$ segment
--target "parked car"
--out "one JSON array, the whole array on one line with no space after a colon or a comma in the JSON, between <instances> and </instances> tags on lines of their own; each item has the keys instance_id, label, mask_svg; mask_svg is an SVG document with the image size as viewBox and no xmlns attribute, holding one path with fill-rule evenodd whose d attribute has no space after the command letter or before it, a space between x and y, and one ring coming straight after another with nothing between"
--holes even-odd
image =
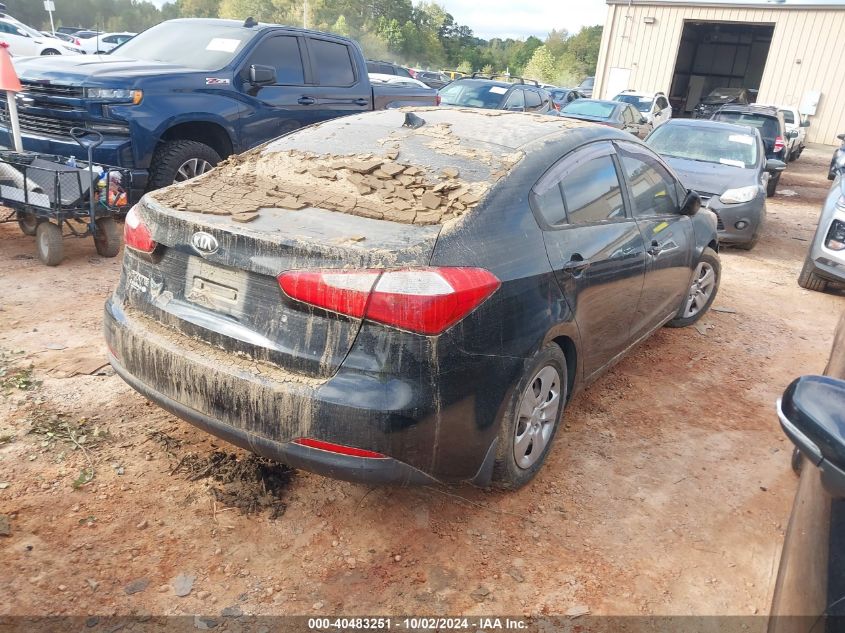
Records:
<instances>
[{"instance_id":1,"label":"parked car","mask_svg":"<svg viewBox=\"0 0 845 633\"><path fill-rule=\"evenodd\" d=\"M81 31L89 30L82 27L69 27L63 26L56 29L56 33L60 33L68 35L73 35Z\"/></svg>"},{"instance_id":2,"label":"parked car","mask_svg":"<svg viewBox=\"0 0 845 633\"><path fill-rule=\"evenodd\" d=\"M553 87L548 90L556 109L560 110L571 102L577 99L586 98L586 96L577 89L563 88Z\"/></svg>"},{"instance_id":3,"label":"parked car","mask_svg":"<svg viewBox=\"0 0 845 633\"><path fill-rule=\"evenodd\" d=\"M48 38L53 38L61 41L64 46L69 47L76 52L80 54L85 54L85 51L81 45L81 41L72 36L57 31L55 34L45 31L41 31L42 35Z\"/></svg>"},{"instance_id":4,"label":"parked car","mask_svg":"<svg viewBox=\"0 0 845 633\"><path fill-rule=\"evenodd\" d=\"M733 88L721 87L713 90L707 95L700 100L693 110L693 118L711 118L713 114L719 110L724 106L729 104L746 105L750 103L748 90L744 88Z\"/></svg>"},{"instance_id":5,"label":"parked car","mask_svg":"<svg viewBox=\"0 0 845 633\"><path fill-rule=\"evenodd\" d=\"M427 86L438 90L448 84L452 80L445 74L440 72L430 71L417 71L415 78L426 84Z\"/></svg>"},{"instance_id":6,"label":"parked car","mask_svg":"<svg viewBox=\"0 0 845 633\"><path fill-rule=\"evenodd\" d=\"M388 75L373 73L369 73L368 76L372 84L384 84L399 85L416 88L429 89L429 86L413 77L407 77L399 75Z\"/></svg>"},{"instance_id":7,"label":"parked car","mask_svg":"<svg viewBox=\"0 0 845 633\"><path fill-rule=\"evenodd\" d=\"M777 404L777 412L783 431L796 447L792 463L800 477L782 549L768 626L768 633L835 633L842 630L845 614L845 534L842 527L845 514L845 379L845 316L839 323L824 376L804 375L787 387Z\"/></svg>"},{"instance_id":8,"label":"parked car","mask_svg":"<svg viewBox=\"0 0 845 633\"><path fill-rule=\"evenodd\" d=\"M837 139L841 141L841 145L838 149L834 151L831 161L828 173L828 179L831 180L835 179L837 172L836 166L839 160L845 158L845 133L837 135Z\"/></svg>"},{"instance_id":9,"label":"parked car","mask_svg":"<svg viewBox=\"0 0 845 633\"><path fill-rule=\"evenodd\" d=\"M96 30L85 29L74 32L74 36L81 40L85 39L89 39L103 34L102 32Z\"/></svg>"},{"instance_id":10,"label":"parked car","mask_svg":"<svg viewBox=\"0 0 845 633\"><path fill-rule=\"evenodd\" d=\"M673 114L671 105L663 92L640 92L632 90L625 90L612 99L624 103L628 103L635 107L644 118L655 128L671 119Z\"/></svg>"},{"instance_id":11,"label":"parked car","mask_svg":"<svg viewBox=\"0 0 845 633\"><path fill-rule=\"evenodd\" d=\"M394 75L409 78L413 78L413 74L406 68L392 62L368 60L366 61L368 75L369 74Z\"/></svg>"},{"instance_id":12,"label":"parked car","mask_svg":"<svg viewBox=\"0 0 845 633\"><path fill-rule=\"evenodd\" d=\"M219 167L200 181L149 194L127 215L122 278L105 307L105 336L114 370L138 391L176 415L238 445L293 466L348 480L410 484L463 480L515 489L531 480L547 456L567 399L663 325L687 326L705 314L718 291L720 275L715 215L699 208L699 196L685 190L657 155L629 135L608 127L575 124L537 115L504 112L494 119L479 110L431 108L421 112L390 110L331 121L285 135L239 165ZM229 190L240 178L238 169L264 175L246 185L253 194L299 195L282 203L294 210L264 208L248 226L222 216L174 210L190 196ZM407 186L424 192L402 211L390 199L407 200ZM218 205L191 198L192 211ZM291 163L303 170L301 178L285 167ZM334 156L321 159L329 146Z\"/></svg>"},{"instance_id":13,"label":"parked car","mask_svg":"<svg viewBox=\"0 0 845 633\"><path fill-rule=\"evenodd\" d=\"M578 89L586 98L592 98L593 90L595 82L595 77L588 77L579 84Z\"/></svg>"},{"instance_id":14,"label":"parked car","mask_svg":"<svg viewBox=\"0 0 845 633\"><path fill-rule=\"evenodd\" d=\"M103 54L108 53L117 47L135 37L136 33L121 32L123 33L102 33L86 38L80 40L81 45L85 52L89 54Z\"/></svg>"},{"instance_id":15,"label":"parked car","mask_svg":"<svg viewBox=\"0 0 845 633\"><path fill-rule=\"evenodd\" d=\"M767 158L784 162L788 162L787 142L795 133L786 133L783 115L777 108L765 106L753 105L742 106L738 105L729 105L723 107L713 115L712 120L737 124L757 128L763 140ZM767 185L767 194L773 197L779 182L781 171L777 171L772 173Z\"/></svg>"},{"instance_id":16,"label":"parked car","mask_svg":"<svg viewBox=\"0 0 845 633\"><path fill-rule=\"evenodd\" d=\"M295 129L327 119L377 109L407 105L436 105L437 93L432 89L370 83L361 49L355 42L338 36L274 25L211 19L184 19L161 22L122 45L114 54L80 64L59 58L22 60L16 64L26 99L19 106L24 150L84 158L82 149L69 135L72 127L86 127L104 134L104 142L93 151L95 162L132 168L133 177L130 201L136 201L145 190L154 189L201 174L229 155L239 153ZM0 115L0 142L8 138L8 123Z\"/></svg>"},{"instance_id":17,"label":"parked car","mask_svg":"<svg viewBox=\"0 0 845 633\"><path fill-rule=\"evenodd\" d=\"M645 143L659 154L675 171L685 186L697 192L703 202L718 218L717 226L720 243L727 243L748 250L755 246L763 229L766 215L766 188L770 172L785 168L784 162L767 159L762 140L757 130L742 126L698 119L674 119L652 131Z\"/></svg>"},{"instance_id":18,"label":"parked car","mask_svg":"<svg viewBox=\"0 0 845 633\"><path fill-rule=\"evenodd\" d=\"M473 77L457 79L453 81L439 91L442 105L489 109L497 109L522 112L530 112L546 114L557 114L549 94L534 82L528 83L520 78L510 78L520 83L514 83L473 75Z\"/></svg>"},{"instance_id":19,"label":"parked car","mask_svg":"<svg viewBox=\"0 0 845 633\"><path fill-rule=\"evenodd\" d=\"M836 173L836 178L824 202L815 233L798 279L799 286L810 290L823 291L830 284L845 284L845 152L841 152L836 159L833 169Z\"/></svg>"},{"instance_id":20,"label":"parked car","mask_svg":"<svg viewBox=\"0 0 845 633\"><path fill-rule=\"evenodd\" d=\"M787 138L787 154L788 162L796 160L801 156L806 144L806 131L810 124L809 119L802 118L797 108L792 106L772 105L770 107L777 108L783 116Z\"/></svg>"},{"instance_id":21,"label":"parked car","mask_svg":"<svg viewBox=\"0 0 845 633\"><path fill-rule=\"evenodd\" d=\"M644 139L652 129L650 125L638 110L629 104L616 101L595 100L586 98L571 102L561 109L560 116L598 123L620 129L640 138Z\"/></svg>"},{"instance_id":22,"label":"parked car","mask_svg":"<svg viewBox=\"0 0 845 633\"><path fill-rule=\"evenodd\" d=\"M8 50L13 56L18 57L49 55L76 55L77 53L70 45L54 38L45 36L39 32L7 16L0 18L0 41L8 45Z\"/></svg>"}]
</instances>

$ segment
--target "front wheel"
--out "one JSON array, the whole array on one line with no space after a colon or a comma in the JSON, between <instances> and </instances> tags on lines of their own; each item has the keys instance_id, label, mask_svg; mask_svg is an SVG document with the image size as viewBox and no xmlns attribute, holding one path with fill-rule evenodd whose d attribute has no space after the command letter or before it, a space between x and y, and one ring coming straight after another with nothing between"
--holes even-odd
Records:
<instances>
[{"instance_id":1,"label":"front wheel","mask_svg":"<svg viewBox=\"0 0 845 633\"><path fill-rule=\"evenodd\" d=\"M827 288L827 281L816 273L814 264L811 258L807 256L800 272L798 279L799 286L805 289L822 292Z\"/></svg>"},{"instance_id":2,"label":"front wheel","mask_svg":"<svg viewBox=\"0 0 845 633\"><path fill-rule=\"evenodd\" d=\"M121 244L121 236L119 227L113 218L109 217L104 217L96 220L96 232L94 236L95 247L98 254L103 257L111 258L116 256L119 252Z\"/></svg>"},{"instance_id":3,"label":"front wheel","mask_svg":"<svg viewBox=\"0 0 845 633\"><path fill-rule=\"evenodd\" d=\"M63 251L62 234L61 230L57 225L50 222L43 222L38 225L36 232L36 246L39 259L47 266L56 266L63 260Z\"/></svg>"},{"instance_id":4,"label":"front wheel","mask_svg":"<svg viewBox=\"0 0 845 633\"><path fill-rule=\"evenodd\" d=\"M781 174L778 173L771 176L767 184L767 197L772 197L775 195Z\"/></svg>"},{"instance_id":5,"label":"front wheel","mask_svg":"<svg viewBox=\"0 0 845 633\"><path fill-rule=\"evenodd\" d=\"M42 51L41 55L43 56L50 55L58 55L62 54L57 50L53 49L47 49L43 51Z\"/></svg>"},{"instance_id":6,"label":"front wheel","mask_svg":"<svg viewBox=\"0 0 845 633\"><path fill-rule=\"evenodd\" d=\"M166 141L158 147L151 161L148 189L154 190L201 175L210 170L222 159L213 148L200 142L187 140Z\"/></svg>"},{"instance_id":7,"label":"front wheel","mask_svg":"<svg viewBox=\"0 0 845 633\"><path fill-rule=\"evenodd\" d=\"M545 460L558 427L566 400L568 387L566 358L558 345L551 343L525 364L524 371L513 393L500 429L498 453L494 467L493 480L496 486L506 489L517 489L528 483L538 472Z\"/></svg>"},{"instance_id":8,"label":"front wheel","mask_svg":"<svg viewBox=\"0 0 845 633\"><path fill-rule=\"evenodd\" d=\"M670 327L684 327L694 324L708 311L716 296L720 281L721 267L718 255L713 249L706 247L703 252L694 272L689 290L680 309L675 318L666 324Z\"/></svg>"}]
</instances>

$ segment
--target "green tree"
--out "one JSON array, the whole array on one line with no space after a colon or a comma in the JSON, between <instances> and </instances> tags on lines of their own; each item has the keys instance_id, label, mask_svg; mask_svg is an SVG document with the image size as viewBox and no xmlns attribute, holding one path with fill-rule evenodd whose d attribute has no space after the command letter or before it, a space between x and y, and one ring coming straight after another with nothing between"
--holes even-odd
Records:
<instances>
[{"instance_id":1,"label":"green tree","mask_svg":"<svg viewBox=\"0 0 845 633\"><path fill-rule=\"evenodd\" d=\"M468 74L473 72L473 68L472 64L467 59L459 63L456 70L464 73Z\"/></svg>"},{"instance_id":2,"label":"green tree","mask_svg":"<svg viewBox=\"0 0 845 633\"><path fill-rule=\"evenodd\" d=\"M522 76L546 83L551 83L556 81L558 73L555 59L549 50L546 46L541 46L536 49L527 65L522 72Z\"/></svg>"},{"instance_id":3,"label":"green tree","mask_svg":"<svg viewBox=\"0 0 845 633\"><path fill-rule=\"evenodd\" d=\"M350 30L346 20L345 16L341 14L337 19L333 25L330 30L333 32L343 36L350 36Z\"/></svg>"},{"instance_id":4,"label":"green tree","mask_svg":"<svg viewBox=\"0 0 845 633\"><path fill-rule=\"evenodd\" d=\"M184 17L215 18L219 16L221 0L178 0L180 16Z\"/></svg>"}]
</instances>

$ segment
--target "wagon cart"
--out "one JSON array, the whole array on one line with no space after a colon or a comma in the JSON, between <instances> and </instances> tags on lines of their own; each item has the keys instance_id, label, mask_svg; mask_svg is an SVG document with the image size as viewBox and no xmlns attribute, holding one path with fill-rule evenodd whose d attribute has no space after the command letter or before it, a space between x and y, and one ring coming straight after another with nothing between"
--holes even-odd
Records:
<instances>
[{"instance_id":1,"label":"wagon cart","mask_svg":"<svg viewBox=\"0 0 845 633\"><path fill-rule=\"evenodd\" d=\"M121 241L120 231L114 217L125 213L131 184L131 171L122 168L95 164L92 160L92 152L104 139L97 131L74 128L69 132L87 153L88 161L78 161L73 158L27 152L0 151L0 202L11 211L3 221L16 221L25 234L35 236L38 257L47 266L56 266L63 260L63 237L93 237L97 253L104 257L115 257L119 252Z\"/></svg>"}]
</instances>

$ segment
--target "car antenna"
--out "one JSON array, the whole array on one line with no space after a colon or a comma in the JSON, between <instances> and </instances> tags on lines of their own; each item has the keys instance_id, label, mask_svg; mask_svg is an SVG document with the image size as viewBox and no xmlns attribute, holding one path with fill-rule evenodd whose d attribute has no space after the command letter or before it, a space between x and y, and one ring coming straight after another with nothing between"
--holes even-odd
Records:
<instances>
[{"instance_id":1,"label":"car antenna","mask_svg":"<svg viewBox=\"0 0 845 633\"><path fill-rule=\"evenodd\" d=\"M244 22L243 26L246 28L252 28L258 25L258 22L253 18L255 17L249 16Z\"/></svg>"},{"instance_id":2,"label":"car antenna","mask_svg":"<svg viewBox=\"0 0 845 633\"><path fill-rule=\"evenodd\" d=\"M426 124L425 120L411 112L407 112L405 115L405 119L402 127L407 127L411 129L417 129L421 127Z\"/></svg>"}]
</instances>

